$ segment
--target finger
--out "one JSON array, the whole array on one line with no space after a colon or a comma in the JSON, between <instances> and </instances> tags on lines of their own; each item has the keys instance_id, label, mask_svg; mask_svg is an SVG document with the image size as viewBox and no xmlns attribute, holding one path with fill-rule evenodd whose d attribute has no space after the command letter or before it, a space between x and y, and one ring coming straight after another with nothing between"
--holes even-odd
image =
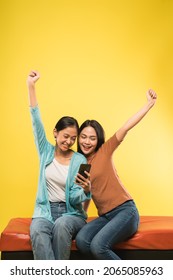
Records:
<instances>
[{"instance_id":1,"label":"finger","mask_svg":"<svg viewBox=\"0 0 173 280\"><path fill-rule=\"evenodd\" d=\"M83 172L87 175L87 178L90 178L90 173L89 173L86 171Z\"/></svg>"},{"instance_id":2,"label":"finger","mask_svg":"<svg viewBox=\"0 0 173 280\"><path fill-rule=\"evenodd\" d=\"M152 90L151 97L154 99L158 98L157 97L156 93L153 91Z\"/></svg>"},{"instance_id":3,"label":"finger","mask_svg":"<svg viewBox=\"0 0 173 280\"><path fill-rule=\"evenodd\" d=\"M82 181L86 181L88 179L86 178L79 173L77 173L77 177L81 179Z\"/></svg>"},{"instance_id":4,"label":"finger","mask_svg":"<svg viewBox=\"0 0 173 280\"><path fill-rule=\"evenodd\" d=\"M149 94L152 99L156 99L157 97L156 93L153 91L155 90L149 89L148 94L149 92Z\"/></svg>"},{"instance_id":5,"label":"finger","mask_svg":"<svg viewBox=\"0 0 173 280\"><path fill-rule=\"evenodd\" d=\"M29 76L32 77L34 77L36 75L32 72L30 72Z\"/></svg>"},{"instance_id":6,"label":"finger","mask_svg":"<svg viewBox=\"0 0 173 280\"><path fill-rule=\"evenodd\" d=\"M29 76L33 77L38 76L39 78L39 73L37 71L33 70L31 70Z\"/></svg>"},{"instance_id":7,"label":"finger","mask_svg":"<svg viewBox=\"0 0 173 280\"><path fill-rule=\"evenodd\" d=\"M75 183L79 185L81 185L84 181L80 178L77 176L75 178Z\"/></svg>"}]
</instances>

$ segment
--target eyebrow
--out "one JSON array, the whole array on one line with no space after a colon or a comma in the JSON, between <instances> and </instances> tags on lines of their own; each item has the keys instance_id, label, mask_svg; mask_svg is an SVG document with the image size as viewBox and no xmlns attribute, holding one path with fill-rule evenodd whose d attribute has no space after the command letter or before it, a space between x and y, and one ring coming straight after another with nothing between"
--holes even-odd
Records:
<instances>
[{"instance_id":1,"label":"eyebrow","mask_svg":"<svg viewBox=\"0 0 173 280\"><path fill-rule=\"evenodd\" d=\"M92 137L97 138L97 135L89 135L89 137ZM81 133L81 136L88 136L84 133Z\"/></svg>"},{"instance_id":2,"label":"eyebrow","mask_svg":"<svg viewBox=\"0 0 173 280\"><path fill-rule=\"evenodd\" d=\"M64 136L77 137L77 135L75 135L71 136L70 134L66 133L64 133Z\"/></svg>"}]
</instances>

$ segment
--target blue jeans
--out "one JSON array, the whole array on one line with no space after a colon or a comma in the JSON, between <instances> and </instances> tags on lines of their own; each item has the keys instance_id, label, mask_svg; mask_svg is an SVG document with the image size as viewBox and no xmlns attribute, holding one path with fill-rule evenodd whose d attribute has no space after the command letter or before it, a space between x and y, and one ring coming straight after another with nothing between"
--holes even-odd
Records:
<instances>
[{"instance_id":1,"label":"blue jeans","mask_svg":"<svg viewBox=\"0 0 173 280\"><path fill-rule=\"evenodd\" d=\"M134 202L134 201L130 200L115 208L111 211L99 217L85 225L76 236L76 244L79 250L84 254L90 255L96 259L105 260L119 260L119 257L112 249L114 245L131 237L137 230L139 222L139 214Z\"/></svg>"},{"instance_id":2,"label":"blue jeans","mask_svg":"<svg viewBox=\"0 0 173 280\"><path fill-rule=\"evenodd\" d=\"M71 243L74 238L78 232L86 223L83 219L77 216L73 215L68 215L62 216L63 213L66 213L66 203L61 203L55 202L50 204L51 206L51 210L52 216L54 220L54 224L46 219L42 218L33 218L31 224L30 229L30 233L34 259L39 260L53 260L57 259L60 260L66 260L70 258Z\"/></svg>"}]
</instances>

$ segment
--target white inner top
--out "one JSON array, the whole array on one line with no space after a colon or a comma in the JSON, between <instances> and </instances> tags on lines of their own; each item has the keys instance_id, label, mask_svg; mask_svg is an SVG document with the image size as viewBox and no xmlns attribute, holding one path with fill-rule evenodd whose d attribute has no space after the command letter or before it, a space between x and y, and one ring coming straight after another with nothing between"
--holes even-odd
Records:
<instances>
[{"instance_id":1,"label":"white inner top","mask_svg":"<svg viewBox=\"0 0 173 280\"><path fill-rule=\"evenodd\" d=\"M61 164L54 158L52 162L47 166L45 172L47 187L48 191L49 201L54 202L58 202L62 201L64 202L66 201L65 196L65 189L66 181L68 173L69 165L63 165Z\"/></svg>"}]
</instances>

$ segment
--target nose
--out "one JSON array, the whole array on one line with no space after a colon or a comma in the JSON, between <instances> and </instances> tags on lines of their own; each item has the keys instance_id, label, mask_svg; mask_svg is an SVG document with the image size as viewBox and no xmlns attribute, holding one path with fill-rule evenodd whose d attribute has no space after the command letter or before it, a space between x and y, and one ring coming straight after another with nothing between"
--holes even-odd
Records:
<instances>
[{"instance_id":1,"label":"nose","mask_svg":"<svg viewBox=\"0 0 173 280\"><path fill-rule=\"evenodd\" d=\"M71 139L69 137L66 141L69 146L71 143Z\"/></svg>"},{"instance_id":2,"label":"nose","mask_svg":"<svg viewBox=\"0 0 173 280\"><path fill-rule=\"evenodd\" d=\"M90 144L90 139L89 138L85 138L84 144L85 143L86 144Z\"/></svg>"}]
</instances>

